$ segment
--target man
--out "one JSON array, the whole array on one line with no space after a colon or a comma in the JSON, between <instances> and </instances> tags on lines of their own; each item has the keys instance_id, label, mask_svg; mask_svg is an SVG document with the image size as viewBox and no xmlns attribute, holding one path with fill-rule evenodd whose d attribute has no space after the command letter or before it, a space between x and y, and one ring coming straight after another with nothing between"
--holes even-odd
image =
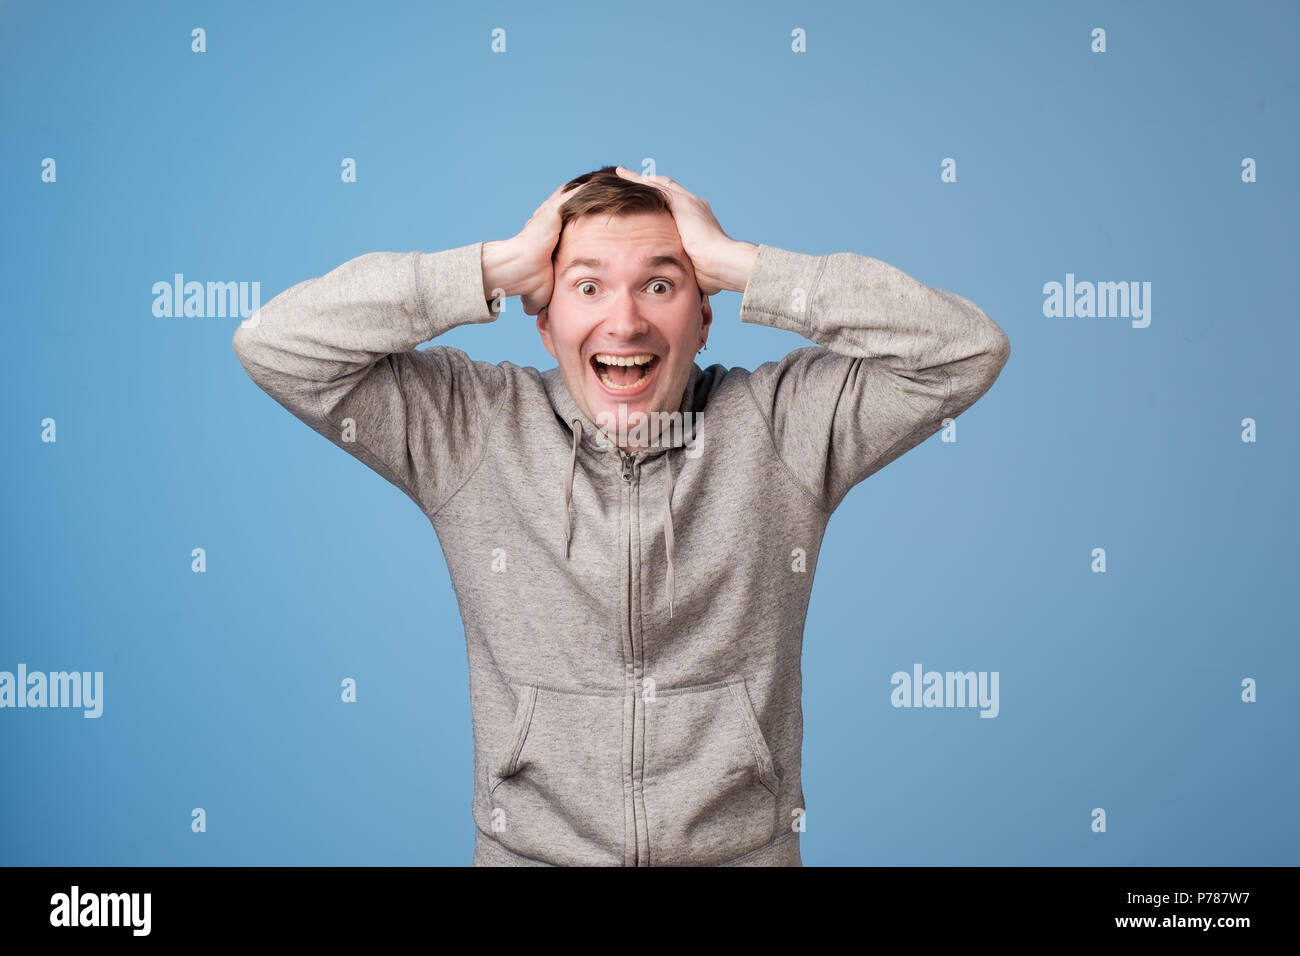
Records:
<instances>
[{"instance_id":1,"label":"man","mask_svg":"<svg viewBox=\"0 0 1300 956\"><path fill-rule=\"evenodd\" d=\"M282 292L239 327L233 345L249 376L285 408L406 492L429 519L442 545L463 619L469 658L475 761L475 865L801 865L801 633L827 519L850 489L964 412L992 385L1010 355L1000 327L966 299L927 287L878 260L849 253L813 256L732 240L704 202L670 179L607 166L558 188L514 238L431 253L369 253ZM559 367L548 370L481 362L448 346L415 347L460 324L493 322L502 296L519 296ZM696 365L713 320L708 296L725 289L741 293L740 321L796 330L816 343L754 370Z\"/></svg>"}]
</instances>

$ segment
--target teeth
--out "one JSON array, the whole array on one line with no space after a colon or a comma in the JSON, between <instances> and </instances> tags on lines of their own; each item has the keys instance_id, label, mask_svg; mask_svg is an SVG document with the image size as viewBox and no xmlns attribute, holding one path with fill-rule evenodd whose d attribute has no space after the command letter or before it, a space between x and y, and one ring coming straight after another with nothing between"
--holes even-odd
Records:
<instances>
[{"instance_id":1,"label":"teeth","mask_svg":"<svg viewBox=\"0 0 1300 956\"><path fill-rule=\"evenodd\" d=\"M600 376L603 384L607 387L615 390L635 388L641 385L649 375L643 375L637 382L626 385L619 385L611 381L606 373L602 372Z\"/></svg>"},{"instance_id":2,"label":"teeth","mask_svg":"<svg viewBox=\"0 0 1300 956\"><path fill-rule=\"evenodd\" d=\"M596 370L603 384L608 388L615 390L635 389L642 385L648 378L651 373L647 363L655 357L651 356L619 357L599 354L594 357L601 367ZM603 366L615 364L630 366L636 365L646 366L640 378L635 382L623 385L613 382ZM608 358L612 361L604 361Z\"/></svg>"},{"instance_id":3,"label":"teeth","mask_svg":"<svg viewBox=\"0 0 1300 956\"><path fill-rule=\"evenodd\" d=\"M621 356L605 353L597 353L593 358L599 366L647 366L656 359L653 354L645 354L629 356ZM635 389L640 386L648 379L650 372L648 367L643 372L641 377L635 382L624 385L617 384L612 381L603 367L598 367L597 372L603 384L608 388L615 390Z\"/></svg>"},{"instance_id":4,"label":"teeth","mask_svg":"<svg viewBox=\"0 0 1300 956\"><path fill-rule=\"evenodd\" d=\"M654 355L617 356L603 353L599 353L594 356L596 361L602 364L622 366L641 365L647 364L654 359Z\"/></svg>"}]
</instances>

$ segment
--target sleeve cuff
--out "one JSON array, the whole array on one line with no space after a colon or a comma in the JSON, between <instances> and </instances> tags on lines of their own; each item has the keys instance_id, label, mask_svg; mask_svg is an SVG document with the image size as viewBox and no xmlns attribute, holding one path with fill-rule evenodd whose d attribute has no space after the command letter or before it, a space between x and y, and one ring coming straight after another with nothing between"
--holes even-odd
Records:
<instances>
[{"instance_id":1,"label":"sleeve cuff","mask_svg":"<svg viewBox=\"0 0 1300 956\"><path fill-rule=\"evenodd\" d=\"M415 260L417 295L422 317L430 333L429 338L462 324L493 322L497 318L484 295L482 269L482 241L431 253L417 252Z\"/></svg>"},{"instance_id":2,"label":"sleeve cuff","mask_svg":"<svg viewBox=\"0 0 1300 956\"><path fill-rule=\"evenodd\" d=\"M825 265L825 257L806 254L760 244L742 300L739 315L739 321L805 333L813 327L811 309L818 283Z\"/></svg>"}]
</instances>

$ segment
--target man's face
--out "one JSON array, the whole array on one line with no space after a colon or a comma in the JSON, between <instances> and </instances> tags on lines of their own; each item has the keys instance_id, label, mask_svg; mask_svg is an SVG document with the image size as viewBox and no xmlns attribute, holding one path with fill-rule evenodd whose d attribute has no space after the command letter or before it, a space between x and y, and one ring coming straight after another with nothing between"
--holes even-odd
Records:
<instances>
[{"instance_id":1,"label":"man's face","mask_svg":"<svg viewBox=\"0 0 1300 956\"><path fill-rule=\"evenodd\" d=\"M594 422L619 421L619 405L626 403L629 429L637 422L634 413L677 412L697 352L705 342L712 315L708 299L702 299L690 258L685 254L672 215L666 211L616 217L597 215L571 220L563 230L555 259L553 292L548 306L539 313L536 321L546 348L555 357L574 401ZM615 356L630 364L615 364Z\"/></svg>"}]
</instances>

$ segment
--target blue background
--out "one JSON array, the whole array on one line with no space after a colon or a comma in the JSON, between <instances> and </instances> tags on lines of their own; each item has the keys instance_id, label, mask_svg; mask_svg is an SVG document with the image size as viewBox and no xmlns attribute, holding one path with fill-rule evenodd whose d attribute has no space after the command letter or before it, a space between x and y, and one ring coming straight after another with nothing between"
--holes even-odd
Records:
<instances>
[{"instance_id":1,"label":"blue background","mask_svg":"<svg viewBox=\"0 0 1300 956\"><path fill-rule=\"evenodd\" d=\"M436 250L513 235L559 183L607 163L655 167L709 202L729 236L808 253L859 252L976 302L1009 334L1013 355L994 388L959 420L956 444L934 437L850 492L827 530L805 635L805 864L1300 864L1295 625L1297 242L1297 9L1288 3L750 3L481 4L471 11L430 3L0 3L3 373L3 669L104 671L104 716L54 709L0 711L0 862L8 864L469 864L472 852L472 748L465 639L436 535L410 499L290 416L247 379L230 346L238 318L154 318L152 284L173 277L261 282L262 300L370 250ZM890 706L891 673L928 669L1000 672L1000 714ZM1151 281L1152 320L1044 318L1042 286L1069 273L1084 281ZM738 323L739 294L720 294L706 360L751 368L808 343L794 333ZM486 361L554 366L515 298L497 324L459 328L440 340ZM339 703L342 677L358 679L358 703ZM358 183L340 182L341 158L357 159ZM1108 53L1090 53L1092 28L1106 28ZM1242 678L1258 680L1258 703L1240 701ZM191 28L207 29L207 53L191 53ZM58 443L39 440L44 417L58 420ZM492 28L507 29L507 53L490 52ZM806 29L808 53L791 53L792 28ZM207 810L207 832L191 833L191 808ZM1244 417L1258 421L1258 443L1240 441ZM1258 161L1258 183L1240 181L1245 156ZM191 572L192 548L207 549L207 573ZM1091 572L1092 548L1107 549L1107 573ZM944 157L957 160L957 183L939 181ZM44 157L57 159L57 183L40 181ZM1091 831L1091 808L1106 808L1107 832Z\"/></svg>"}]
</instances>

